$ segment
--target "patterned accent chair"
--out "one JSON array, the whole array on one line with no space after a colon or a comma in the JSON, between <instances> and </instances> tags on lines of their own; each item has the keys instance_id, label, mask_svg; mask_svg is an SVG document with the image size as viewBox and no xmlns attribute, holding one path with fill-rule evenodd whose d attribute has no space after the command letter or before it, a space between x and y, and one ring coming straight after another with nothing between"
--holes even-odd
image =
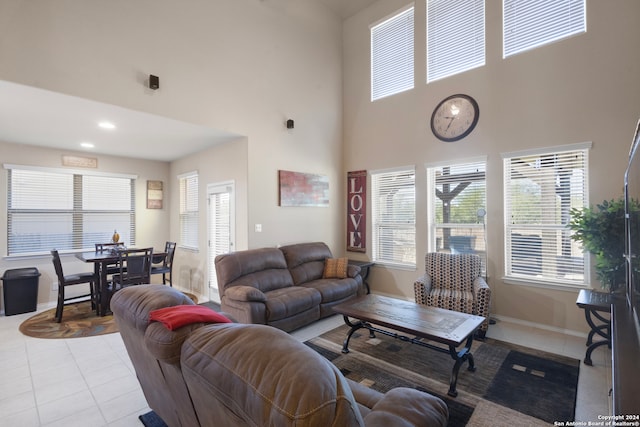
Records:
<instances>
[{"instance_id":1,"label":"patterned accent chair","mask_svg":"<svg viewBox=\"0 0 640 427\"><path fill-rule=\"evenodd\" d=\"M489 325L489 318L491 291L485 280L481 275L481 260L479 256L471 254L427 253L425 257L425 274L415 281L414 288L416 303L486 317L478 332L479 337L484 338Z\"/></svg>"}]
</instances>

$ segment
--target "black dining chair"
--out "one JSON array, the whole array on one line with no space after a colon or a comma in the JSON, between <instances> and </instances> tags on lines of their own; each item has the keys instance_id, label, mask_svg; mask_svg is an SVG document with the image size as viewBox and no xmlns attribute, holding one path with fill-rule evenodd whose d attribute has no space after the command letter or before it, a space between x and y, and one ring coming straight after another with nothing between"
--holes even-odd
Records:
<instances>
[{"instance_id":1,"label":"black dining chair","mask_svg":"<svg viewBox=\"0 0 640 427\"><path fill-rule=\"evenodd\" d=\"M87 272L64 275L62 265L58 251L54 249L51 253L55 270L58 280L58 295L55 316L56 323L61 323L63 313L63 309L65 305L75 304L87 301L91 301L92 309L97 309L96 285L97 281L94 272ZM68 286L80 285L83 284L89 284L89 293L84 293L80 295L66 296L65 291Z\"/></svg>"},{"instance_id":2,"label":"black dining chair","mask_svg":"<svg viewBox=\"0 0 640 427\"><path fill-rule=\"evenodd\" d=\"M95 243L95 252L104 252L111 251L116 252L125 249L125 246L123 242L118 242L116 243L111 242L107 243ZM120 269L117 263L107 265L107 275L112 275L118 273Z\"/></svg>"},{"instance_id":3,"label":"black dining chair","mask_svg":"<svg viewBox=\"0 0 640 427\"><path fill-rule=\"evenodd\" d=\"M128 286L142 284L150 284L150 278L153 253L153 248L142 248L140 249L132 249L120 250L118 253L118 264L119 272L112 276L113 289L117 290Z\"/></svg>"},{"instance_id":4,"label":"black dining chair","mask_svg":"<svg viewBox=\"0 0 640 427\"><path fill-rule=\"evenodd\" d=\"M167 284L167 274L168 276L169 285L172 287L172 272L173 260L175 252L176 247L176 243L174 242L167 241L165 245L165 250L166 256L162 260L162 265L152 266L151 270L151 274L162 274L162 278L163 284Z\"/></svg>"}]
</instances>

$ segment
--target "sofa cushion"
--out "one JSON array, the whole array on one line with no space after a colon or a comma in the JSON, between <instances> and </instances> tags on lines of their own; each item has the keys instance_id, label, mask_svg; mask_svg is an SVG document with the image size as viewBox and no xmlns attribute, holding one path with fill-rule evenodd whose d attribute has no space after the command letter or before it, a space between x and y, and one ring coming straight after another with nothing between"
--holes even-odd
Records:
<instances>
[{"instance_id":1,"label":"sofa cushion","mask_svg":"<svg viewBox=\"0 0 640 427\"><path fill-rule=\"evenodd\" d=\"M299 285L303 283L322 278L326 258L332 258L332 253L326 244L322 242L314 242L312 243L303 243L284 246L280 247L285 259L295 285Z\"/></svg>"},{"instance_id":2,"label":"sofa cushion","mask_svg":"<svg viewBox=\"0 0 640 427\"><path fill-rule=\"evenodd\" d=\"M321 296L321 304L331 303L330 302L342 300L351 296L356 296L360 284L354 279L339 279L335 278L333 279L321 279L302 284L301 287L310 288L317 290Z\"/></svg>"},{"instance_id":3,"label":"sofa cushion","mask_svg":"<svg viewBox=\"0 0 640 427\"><path fill-rule=\"evenodd\" d=\"M235 252L217 256L215 262L219 290L221 298L230 286L250 286L265 292L294 285L284 257L281 251L276 248L262 248Z\"/></svg>"},{"instance_id":4,"label":"sofa cushion","mask_svg":"<svg viewBox=\"0 0 640 427\"><path fill-rule=\"evenodd\" d=\"M348 267L348 258L344 257L340 258L326 258L325 262L323 274L322 278L344 278L348 277L347 273Z\"/></svg>"},{"instance_id":5,"label":"sofa cushion","mask_svg":"<svg viewBox=\"0 0 640 427\"><path fill-rule=\"evenodd\" d=\"M274 290L266 294L267 298L266 303L267 310L266 314L268 323L290 317L318 306L321 302L321 294L318 290L311 288L294 286L287 288Z\"/></svg>"}]
</instances>

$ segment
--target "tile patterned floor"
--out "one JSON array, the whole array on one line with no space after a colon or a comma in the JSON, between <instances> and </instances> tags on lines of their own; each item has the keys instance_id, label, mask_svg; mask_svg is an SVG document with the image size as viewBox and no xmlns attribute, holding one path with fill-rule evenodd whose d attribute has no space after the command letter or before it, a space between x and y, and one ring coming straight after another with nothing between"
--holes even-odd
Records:
<instances>
[{"instance_id":1,"label":"tile patterned floor","mask_svg":"<svg viewBox=\"0 0 640 427\"><path fill-rule=\"evenodd\" d=\"M11 316L0 316L0 427L11 426L32 427L77 426L142 427L137 416L149 411L119 333L96 337L54 340L39 339L23 336L18 330L19 324L35 313ZM596 420L598 415L609 414L611 404L608 394L611 382L610 367L611 350L601 347L593 353L594 366L581 365L580 370L576 415L576 421ZM584 339L499 320L487 333L490 337L573 357L583 360L586 348ZM341 316L334 316L294 332L294 336L302 341L312 338L343 323Z\"/></svg>"}]
</instances>

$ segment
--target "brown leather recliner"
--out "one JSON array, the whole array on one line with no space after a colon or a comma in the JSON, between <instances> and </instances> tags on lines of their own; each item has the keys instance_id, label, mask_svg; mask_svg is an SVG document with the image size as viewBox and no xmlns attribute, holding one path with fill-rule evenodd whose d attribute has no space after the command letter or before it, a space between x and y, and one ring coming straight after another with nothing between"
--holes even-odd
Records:
<instances>
[{"instance_id":1,"label":"brown leather recliner","mask_svg":"<svg viewBox=\"0 0 640 427\"><path fill-rule=\"evenodd\" d=\"M441 399L414 389L397 388L383 394L346 379L333 364L282 330L264 325L230 323L222 324L194 324L170 331L162 323L147 323L150 310L191 302L177 290L159 285L141 285L122 290L114 295L112 307L127 349L150 407L170 426L294 426L446 426L449 411Z\"/></svg>"}]
</instances>

